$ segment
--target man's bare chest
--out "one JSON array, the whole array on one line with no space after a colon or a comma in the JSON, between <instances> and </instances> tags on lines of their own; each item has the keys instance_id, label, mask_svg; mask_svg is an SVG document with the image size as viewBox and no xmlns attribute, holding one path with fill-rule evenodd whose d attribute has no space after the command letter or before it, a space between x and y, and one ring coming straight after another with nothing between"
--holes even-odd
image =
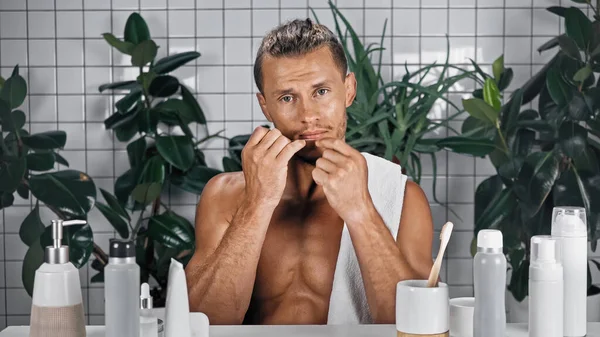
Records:
<instances>
[{"instance_id":1,"label":"man's bare chest","mask_svg":"<svg viewBox=\"0 0 600 337\"><path fill-rule=\"evenodd\" d=\"M341 235L343 227L343 220L325 203L319 203L311 206L302 208L287 207L278 207L273 216L265 238L258 266L255 288L255 296L266 299L282 296L291 292L305 292L309 295L328 297L330 293L338 255Z\"/></svg>"}]
</instances>

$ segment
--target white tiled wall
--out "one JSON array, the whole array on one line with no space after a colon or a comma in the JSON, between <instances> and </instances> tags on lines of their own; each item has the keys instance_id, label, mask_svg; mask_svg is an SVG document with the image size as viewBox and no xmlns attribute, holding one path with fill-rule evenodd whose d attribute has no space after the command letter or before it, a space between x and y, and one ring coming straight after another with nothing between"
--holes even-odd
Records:
<instances>
[{"instance_id":1,"label":"white tiled wall","mask_svg":"<svg viewBox=\"0 0 600 337\"><path fill-rule=\"evenodd\" d=\"M133 71L128 66L128 59L113 51L101 38L101 33L108 32L121 36L128 14L139 10L148 23L153 37L160 46L159 55L197 49L202 55L196 63L180 70L175 74L194 90L207 115L209 129L214 132L224 129L226 137L250 132L254 125L266 122L253 96L254 88L251 65L262 34L280 22L309 15L308 6L312 6L322 22L333 30L331 13L325 0L112 0L0 0L0 70L3 77L8 77L13 66L18 63L28 82L30 94L23 110L28 113L28 127L33 131L60 129L68 132L67 145L62 153L75 169L87 171L99 187L111 190L115 178L128 168L125 146L104 129L102 122L112 111L113 98L98 93L97 87L103 83L131 78ZM406 61L411 69L420 64L444 60L447 33L451 44L451 62L467 67L471 57L488 68L496 57L504 52L507 64L515 69L515 80L510 90L521 84L549 58L536 52L537 46L563 30L557 17L545 11L545 6L574 4L566 0L337 0L337 5L367 42L378 41L384 20L388 18L383 69L387 80L401 76ZM423 186L429 196L437 231L448 218L456 223L456 231L451 240L442 277L451 284L451 297L472 294L472 271L469 252L473 226L473 194L477 184L494 171L488 161L439 152L437 194L459 215L460 219L444 207L433 203L431 162L425 158ZM0 256L0 326L29 323L30 299L22 288L20 272L25 249L18 236L20 223L31 207L30 202L17 199L16 205L3 211ZM88 282L93 273L90 267L81 270L85 309L90 324L103 324L103 288ZM95 209L90 216L96 242L105 249L114 232ZM172 195L170 201L176 210L192 220L197 197L190 195ZM219 167L224 152L224 140L214 140L208 144L206 152L210 165ZM465 82L457 86L449 98L456 102L473 88L473 83ZM440 117L447 115L443 106L433 112ZM44 220L50 221L51 213L43 209ZM438 241L436 237L433 247L437 253Z\"/></svg>"}]
</instances>

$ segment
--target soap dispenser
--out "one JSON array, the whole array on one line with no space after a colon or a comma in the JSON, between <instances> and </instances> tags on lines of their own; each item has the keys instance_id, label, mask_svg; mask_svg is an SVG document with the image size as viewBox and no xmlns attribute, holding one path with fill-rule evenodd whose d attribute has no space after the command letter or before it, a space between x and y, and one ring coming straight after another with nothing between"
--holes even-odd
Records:
<instances>
[{"instance_id":1,"label":"soap dispenser","mask_svg":"<svg viewBox=\"0 0 600 337\"><path fill-rule=\"evenodd\" d=\"M52 220L52 231L53 245L45 248L44 263L37 269L35 274L30 323L30 337L85 337L86 333L80 281L78 269L69 261L69 247L61 244L63 233L63 226L82 224L86 224L85 220Z\"/></svg>"}]
</instances>

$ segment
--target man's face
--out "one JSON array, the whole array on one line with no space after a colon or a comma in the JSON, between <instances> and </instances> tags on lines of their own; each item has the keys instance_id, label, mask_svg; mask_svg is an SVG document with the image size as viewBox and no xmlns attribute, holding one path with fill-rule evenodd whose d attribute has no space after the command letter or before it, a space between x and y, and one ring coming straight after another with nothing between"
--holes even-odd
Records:
<instances>
[{"instance_id":1,"label":"man's face","mask_svg":"<svg viewBox=\"0 0 600 337\"><path fill-rule=\"evenodd\" d=\"M267 56L264 60L262 68L263 82L263 94L256 94L264 114L282 134L292 140L301 139L307 140L307 146L297 154L300 158L312 162L321 156L322 151L315 147L315 141L320 138L328 137L344 139L346 126L346 108L352 104L356 91L356 82L353 73L343 76L334 61L328 47L322 47L312 52L296 57L284 57L276 58Z\"/></svg>"}]
</instances>

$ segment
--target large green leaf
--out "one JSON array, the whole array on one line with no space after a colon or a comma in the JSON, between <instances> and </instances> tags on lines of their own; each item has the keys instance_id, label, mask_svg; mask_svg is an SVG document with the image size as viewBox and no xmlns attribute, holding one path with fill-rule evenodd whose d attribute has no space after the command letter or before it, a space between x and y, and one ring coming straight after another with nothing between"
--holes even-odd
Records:
<instances>
[{"instance_id":1,"label":"large green leaf","mask_svg":"<svg viewBox=\"0 0 600 337\"><path fill-rule=\"evenodd\" d=\"M147 183L156 182L163 185L165 178L165 164L163 159L160 155L155 155L150 158L146 161L138 183Z\"/></svg>"},{"instance_id":2,"label":"large green leaf","mask_svg":"<svg viewBox=\"0 0 600 337\"><path fill-rule=\"evenodd\" d=\"M510 105L507 104L508 108L504 111L503 108L502 121L504 123L500 124L507 130L512 129L516 124L522 104L523 100L523 89L519 88L514 93L510 101Z\"/></svg>"},{"instance_id":3,"label":"large green leaf","mask_svg":"<svg viewBox=\"0 0 600 337\"><path fill-rule=\"evenodd\" d=\"M553 194L552 192L553 200L555 205L563 205L578 206L583 207L584 205L581 194L580 194L576 176L572 169L569 169L561 173L560 177L557 179L553 188Z\"/></svg>"},{"instance_id":4,"label":"large green leaf","mask_svg":"<svg viewBox=\"0 0 600 337\"><path fill-rule=\"evenodd\" d=\"M142 96L142 91L140 87L135 87L126 95L120 99L114 105L121 114L125 114L129 112L136 103Z\"/></svg>"},{"instance_id":5,"label":"large green leaf","mask_svg":"<svg viewBox=\"0 0 600 337\"><path fill-rule=\"evenodd\" d=\"M512 68L507 68L501 75L499 80L498 81L498 90L503 91L508 88L514 77L514 74Z\"/></svg>"},{"instance_id":6,"label":"large green leaf","mask_svg":"<svg viewBox=\"0 0 600 337\"><path fill-rule=\"evenodd\" d=\"M496 133L495 127L486 122L476 118L472 116L466 118L461 127L461 133L463 137L484 138L492 139Z\"/></svg>"},{"instance_id":7,"label":"large green leaf","mask_svg":"<svg viewBox=\"0 0 600 337\"><path fill-rule=\"evenodd\" d=\"M26 119L25 113L23 111L19 110L10 111L10 110L4 101L0 100L0 123L4 132L8 132L15 131L20 129L24 126Z\"/></svg>"},{"instance_id":8,"label":"large green leaf","mask_svg":"<svg viewBox=\"0 0 600 337\"><path fill-rule=\"evenodd\" d=\"M29 214L23 221L20 227L19 231L19 235L23 243L24 243L29 247L37 241L38 242L41 235L44 231L45 226L42 222L40 218L39 206L39 202L36 202L36 204L32 211Z\"/></svg>"},{"instance_id":9,"label":"large green leaf","mask_svg":"<svg viewBox=\"0 0 600 337\"><path fill-rule=\"evenodd\" d=\"M502 55L499 57L493 62L492 67L494 78L497 81L499 81L501 75L504 71L504 55Z\"/></svg>"},{"instance_id":10,"label":"large green leaf","mask_svg":"<svg viewBox=\"0 0 600 337\"><path fill-rule=\"evenodd\" d=\"M138 45L145 41L150 40L150 35L148 27L145 21L139 14L134 12L129 16L125 26L124 33L124 38L126 42L130 42L134 45Z\"/></svg>"},{"instance_id":11,"label":"large green leaf","mask_svg":"<svg viewBox=\"0 0 600 337\"><path fill-rule=\"evenodd\" d=\"M480 99L475 98L471 99L462 100L463 106L468 113L472 116L476 118L486 122L492 125L496 124L498 117L498 112L484 101Z\"/></svg>"},{"instance_id":12,"label":"large green leaf","mask_svg":"<svg viewBox=\"0 0 600 337\"><path fill-rule=\"evenodd\" d=\"M564 35L562 35L558 37L558 42L560 46L562 52L566 55L576 60L581 61L581 54L579 49L576 43L573 39L568 36Z\"/></svg>"},{"instance_id":13,"label":"large green leaf","mask_svg":"<svg viewBox=\"0 0 600 337\"><path fill-rule=\"evenodd\" d=\"M26 171L26 162L25 157L5 157L0 163L0 191L14 192L17 188L21 182Z\"/></svg>"},{"instance_id":14,"label":"large green leaf","mask_svg":"<svg viewBox=\"0 0 600 337\"><path fill-rule=\"evenodd\" d=\"M146 148L146 142L145 137L141 137L136 140L132 142L127 145L127 151L129 162L131 167L136 167L141 165L145 156Z\"/></svg>"},{"instance_id":15,"label":"large green leaf","mask_svg":"<svg viewBox=\"0 0 600 337\"><path fill-rule=\"evenodd\" d=\"M6 208L12 206L14 202L14 199L13 192L0 192L0 209Z\"/></svg>"},{"instance_id":16,"label":"large green leaf","mask_svg":"<svg viewBox=\"0 0 600 337\"><path fill-rule=\"evenodd\" d=\"M23 261L22 270L22 275L21 275L24 288L31 297L33 294L33 289L36 270L41 266L44 261L44 250L40 243L39 237L35 242L30 245L26 253Z\"/></svg>"},{"instance_id":17,"label":"large green leaf","mask_svg":"<svg viewBox=\"0 0 600 337\"><path fill-rule=\"evenodd\" d=\"M554 152L536 152L529 155L526 159L522 167L516 182L514 186L514 190L517 196L521 201L520 205L522 213L523 220L528 220L536 214L546 199L559 175L559 162L557 157Z\"/></svg>"},{"instance_id":18,"label":"large green leaf","mask_svg":"<svg viewBox=\"0 0 600 337\"><path fill-rule=\"evenodd\" d=\"M564 121L559 130L559 140L561 148L568 157L574 158L585 152L587 144L587 132L585 128L578 124L570 121Z\"/></svg>"},{"instance_id":19,"label":"large green leaf","mask_svg":"<svg viewBox=\"0 0 600 337\"><path fill-rule=\"evenodd\" d=\"M594 102L592 97L588 96L584 96L577 91L575 91L571 100L568 105L568 113L570 118L574 120L578 120L583 121L588 119L593 113L594 108L593 106Z\"/></svg>"},{"instance_id":20,"label":"large green leaf","mask_svg":"<svg viewBox=\"0 0 600 337\"><path fill-rule=\"evenodd\" d=\"M139 67L142 67L153 61L157 54L158 48L153 40L146 40L136 45L132 52L131 61L132 65Z\"/></svg>"},{"instance_id":21,"label":"large green leaf","mask_svg":"<svg viewBox=\"0 0 600 337\"><path fill-rule=\"evenodd\" d=\"M92 230L89 224L83 225L71 225L63 227L63 234L62 245L69 245L69 261L77 268L81 268L87 263L92 252L94 243ZM53 244L52 235L52 226L47 226L41 237L41 244L45 247Z\"/></svg>"},{"instance_id":22,"label":"large green leaf","mask_svg":"<svg viewBox=\"0 0 600 337\"><path fill-rule=\"evenodd\" d=\"M122 206L126 205L130 195L136 186L137 178L139 171L136 172L136 169L133 168L128 170L118 178L115 182L114 189L116 198Z\"/></svg>"},{"instance_id":23,"label":"large green leaf","mask_svg":"<svg viewBox=\"0 0 600 337\"><path fill-rule=\"evenodd\" d=\"M529 260L523 260L523 262L519 265L517 269L512 271L511 278L509 282L508 289L512 294L516 300L520 302L524 300L528 295L529 264L530 265Z\"/></svg>"},{"instance_id":24,"label":"large green leaf","mask_svg":"<svg viewBox=\"0 0 600 337\"><path fill-rule=\"evenodd\" d=\"M540 46L537 50L540 53L552 49L559 45L559 38L560 36L556 37L554 37L549 40Z\"/></svg>"},{"instance_id":25,"label":"large green leaf","mask_svg":"<svg viewBox=\"0 0 600 337\"><path fill-rule=\"evenodd\" d=\"M190 115L193 119L192 120L200 124L206 124L206 119L203 111L192 93L182 83L181 88L181 93L183 102L187 104L189 108ZM184 121L185 123L185 118Z\"/></svg>"},{"instance_id":26,"label":"large green leaf","mask_svg":"<svg viewBox=\"0 0 600 337\"><path fill-rule=\"evenodd\" d=\"M125 239L129 237L129 230L127 222L115 211L110 207L100 202L96 202L96 206L98 209L105 217L121 237Z\"/></svg>"},{"instance_id":27,"label":"large green leaf","mask_svg":"<svg viewBox=\"0 0 600 337\"><path fill-rule=\"evenodd\" d=\"M522 86L523 90L523 100L522 104L526 104L532 101L542 90L546 88L545 84L546 82L546 77L548 70L555 66L559 59L560 53L557 53L549 62L532 77Z\"/></svg>"},{"instance_id":28,"label":"large green leaf","mask_svg":"<svg viewBox=\"0 0 600 337\"><path fill-rule=\"evenodd\" d=\"M163 75L161 76L157 76L151 83L149 87L149 91L150 95L157 97L168 97L176 93L179 88L179 81L175 77L168 75Z\"/></svg>"},{"instance_id":29,"label":"large green leaf","mask_svg":"<svg viewBox=\"0 0 600 337\"><path fill-rule=\"evenodd\" d=\"M25 79L19 75L8 77L0 91L0 97L3 101L7 102L11 109L14 109L18 107L24 102L27 92L27 85Z\"/></svg>"},{"instance_id":30,"label":"large green leaf","mask_svg":"<svg viewBox=\"0 0 600 337\"><path fill-rule=\"evenodd\" d=\"M191 122L195 120L194 114L191 110L189 105L184 102L183 100L174 98L170 98L156 105L155 109L160 112L159 119L168 125L179 125L179 120L176 115L179 115L186 124Z\"/></svg>"},{"instance_id":31,"label":"large green leaf","mask_svg":"<svg viewBox=\"0 0 600 337\"><path fill-rule=\"evenodd\" d=\"M498 175L494 175L486 179L480 183L477 187L475 194L475 202L474 209L475 219L479 219L492 200L501 192L503 188L502 181Z\"/></svg>"},{"instance_id":32,"label":"large green leaf","mask_svg":"<svg viewBox=\"0 0 600 337\"><path fill-rule=\"evenodd\" d=\"M548 71L546 80L547 88L550 95L554 102L559 106L566 106L571 99L573 95L572 90L569 86L563 79L558 70L553 68Z\"/></svg>"},{"instance_id":33,"label":"large green leaf","mask_svg":"<svg viewBox=\"0 0 600 337\"><path fill-rule=\"evenodd\" d=\"M162 189L162 184L155 182L148 183L144 183L136 186L131 193L133 199L141 204L146 205L155 200L160 194Z\"/></svg>"},{"instance_id":34,"label":"large green leaf","mask_svg":"<svg viewBox=\"0 0 600 337\"><path fill-rule=\"evenodd\" d=\"M161 156L168 162L174 166L184 171L188 170L194 162L194 150L192 142L188 137L182 136L161 136L156 139L156 146Z\"/></svg>"},{"instance_id":35,"label":"large green leaf","mask_svg":"<svg viewBox=\"0 0 600 337\"><path fill-rule=\"evenodd\" d=\"M70 217L81 217L86 215L92 208L96 200L96 188L92 179L85 173L73 170L67 170L37 175L30 176L30 190L35 197L46 204L53 207L58 210L64 215Z\"/></svg>"},{"instance_id":36,"label":"large green leaf","mask_svg":"<svg viewBox=\"0 0 600 337\"><path fill-rule=\"evenodd\" d=\"M240 163L228 157L223 157L222 162L223 167L225 172L235 172L242 171L242 167Z\"/></svg>"},{"instance_id":37,"label":"large green leaf","mask_svg":"<svg viewBox=\"0 0 600 337\"><path fill-rule=\"evenodd\" d=\"M496 194L481 213L479 217L475 219L475 233L482 229L495 228L505 219L510 215L517 203L516 199L510 189L505 189Z\"/></svg>"},{"instance_id":38,"label":"large green leaf","mask_svg":"<svg viewBox=\"0 0 600 337\"><path fill-rule=\"evenodd\" d=\"M478 156L482 157L488 154L495 149L495 145L493 140L485 138L473 138L457 136L452 137L448 137L442 139L436 143L439 147L443 147L451 150L456 153L469 154L474 156Z\"/></svg>"},{"instance_id":39,"label":"large green leaf","mask_svg":"<svg viewBox=\"0 0 600 337\"><path fill-rule=\"evenodd\" d=\"M181 176L177 175L171 175L171 182L176 186L186 191L200 195L208 182L211 178L222 172L216 169L211 168L204 166L195 166L190 169L186 174Z\"/></svg>"},{"instance_id":40,"label":"large green leaf","mask_svg":"<svg viewBox=\"0 0 600 337\"><path fill-rule=\"evenodd\" d=\"M194 233L191 224L185 219L173 213L163 213L163 214L151 217L149 221L148 230L149 237L166 247L181 250L191 250L194 246Z\"/></svg>"},{"instance_id":41,"label":"large green leaf","mask_svg":"<svg viewBox=\"0 0 600 337\"><path fill-rule=\"evenodd\" d=\"M494 80L489 78L485 80L483 93L484 95L484 100L488 105L492 106L495 110L499 111L501 107L501 99L500 92Z\"/></svg>"},{"instance_id":42,"label":"large green leaf","mask_svg":"<svg viewBox=\"0 0 600 337\"><path fill-rule=\"evenodd\" d=\"M195 51L185 52L168 56L161 59L156 62L152 69L158 74L168 73L175 70L181 66L199 57L201 54Z\"/></svg>"},{"instance_id":43,"label":"large green leaf","mask_svg":"<svg viewBox=\"0 0 600 337\"><path fill-rule=\"evenodd\" d=\"M108 89L109 90L130 90L134 89L139 88L139 84L135 81L125 81L121 82L118 82L106 84L104 84L98 87L99 92L102 92Z\"/></svg>"},{"instance_id":44,"label":"large green leaf","mask_svg":"<svg viewBox=\"0 0 600 337\"><path fill-rule=\"evenodd\" d=\"M521 129L516 131L513 137L510 137L509 143L512 149L512 151L515 155L524 157L528 155L532 151L534 144L536 132L534 131L525 129Z\"/></svg>"},{"instance_id":45,"label":"large green leaf","mask_svg":"<svg viewBox=\"0 0 600 337\"><path fill-rule=\"evenodd\" d=\"M27 167L28 170L39 171L46 171L54 168L55 156L54 152L38 152L28 153L26 157Z\"/></svg>"},{"instance_id":46,"label":"large green leaf","mask_svg":"<svg viewBox=\"0 0 600 337\"><path fill-rule=\"evenodd\" d=\"M592 74L592 70L591 66L587 65L586 66L582 68L576 72L573 78L574 81L579 82L583 82Z\"/></svg>"},{"instance_id":47,"label":"large green leaf","mask_svg":"<svg viewBox=\"0 0 600 337\"><path fill-rule=\"evenodd\" d=\"M110 208L114 211L119 215L127 219L127 220L131 220L129 215L121 205L116 197L111 194L107 191L101 188L100 187L100 191L104 199Z\"/></svg>"},{"instance_id":48,"label":"large green leaf","mask_svg":"<svg viewBox=\"0 0 600 337\"><path fill-rule=\"evenodd\" d=\"M592 24L588 17L579 9L574 7L571 7L566 10L565 15L565 28L566 34L576 42L580 49L584 50L587 49L591 41L592 33Z\"/></svg>"},{"instance_id":49,"label":"large green leaf","mask_svg":"<svg viewBox=\"0 0 600 337\"><path fill-rule=\"evenodd\" d=\"M44 132L31 135L22 135L22 142L28 146L33 149L44 150L48 150L52 149L63 148L66 143L66 139L67 135L64 131L48 131Z\"/></svg>"},{"instance_id":50,"label":"large green leaf","mask_svg":"<svg viewBox=\"0 0 600 337\"><path fill-rule=\"evenodd\" d=\"M132 42L123 41L115 37L112 33L108 33L101 34L104 38L109 44L110 45L118 50L122 53L130 56L135 46Z\"/></svg>"},{"instance_id":51,"label":"large green leaf","mask_svg":"<svg viewBox=\"0 0 600 337\"><path fill-rule=\"evenodd\" d=\"M519 173L524 162L523 157L513 157L501 165L498 169L498 174L501 178L503 183L508 187L512 186L515 179L517 179Z\"/></svg>"}]
</instances>

